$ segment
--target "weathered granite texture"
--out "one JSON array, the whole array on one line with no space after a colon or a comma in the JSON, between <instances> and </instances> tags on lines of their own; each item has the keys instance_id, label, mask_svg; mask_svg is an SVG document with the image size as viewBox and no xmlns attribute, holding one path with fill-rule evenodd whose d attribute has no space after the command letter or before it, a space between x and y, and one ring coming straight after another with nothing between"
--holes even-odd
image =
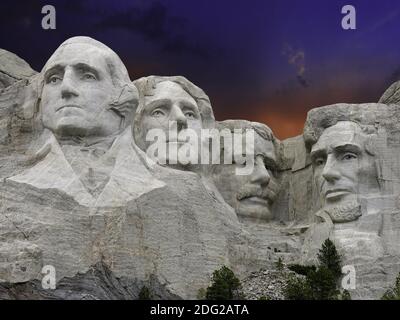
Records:
<instances>
[{"instance_id":1,"label":"weathered granite texture","mask_svg":"<svg viewBox=\"0 0 400 320\"><path fill-rule=\"evenodd\" d=\"M380 103L389 104L400 104L400 81L396 81L385 91L381 97L378 102Z\"/></svg>"},{"instance_id":2,"label":"weathered granite texture","mask_svg":"<svg viewBox=\"0 0 400 320\"><path fill-rule=\"evenodd\" d=\"M3 89L20 80L28 79L37 73L23 60L14 54L5 50L0 49L0 91Z\"/></svg>"},{"instance_id":3,"label":"weathered granite texture","mask_svg":"<svg viewBox=\"0 0 400 320\"><path fill-rule=\"evenodd\" d=\"M86 37L76 37L63 42L39 73L32 71L27 64L11 54L1 51L0 58L0 247L0 299L136 299L142 285L150 286L156 298L195 298L199 289L208 286L213 271L223 265L229 266L243 279L262 268L272 271L279 256L286 263L312 263L322 242L329 237L335 241L345 263L355 265L358 286L350 292L354 298L378 298L391 284L400 270L400 222L399 217L400 171L400 107L388 100L384 103L354 104L339 104L313 109L308 114L303 135L278 141L266 125L242 120L215 121L210 101L204 91L183 77L145 77L132 82L124 65L116 53L102 43ZM234 170L239 164L193 165L189 164L165 165L148 156L145 135L152 128L166 131L169 120L176 121L176 130L227 129L255 129L254 170L248 176L237 176ZM47 264L56 268L57 289L51 291L41 288L42 268ZM169 137L168 143L186 143Z\"/></svg>"}]
</instances>

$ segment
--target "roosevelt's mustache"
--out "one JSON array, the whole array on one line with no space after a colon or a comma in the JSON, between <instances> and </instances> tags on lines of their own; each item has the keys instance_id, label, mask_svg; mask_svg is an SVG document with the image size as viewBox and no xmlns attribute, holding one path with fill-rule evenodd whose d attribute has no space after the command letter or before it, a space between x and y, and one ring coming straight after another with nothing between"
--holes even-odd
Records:
<instances>
[{"instance_id":1,"label":"roosevelt's mustache","mask_svg":"<svg viewBox=\"0 0 400 320\"><path fill-rule=\"evenodd\" d=\"M241 188L238 192L236 196L239 201L243 199L255 196L267 200L271 203L276 199L279 189L279 187L277 183L271 180L266 188L263 188L258 185L252 184L247 184Z\"/></svg>"}]
</instances>

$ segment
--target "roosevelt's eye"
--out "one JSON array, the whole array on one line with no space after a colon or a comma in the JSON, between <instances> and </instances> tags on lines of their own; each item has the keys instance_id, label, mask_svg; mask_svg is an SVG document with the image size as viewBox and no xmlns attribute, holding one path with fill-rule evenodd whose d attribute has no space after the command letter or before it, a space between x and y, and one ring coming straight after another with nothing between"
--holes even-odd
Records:
<instances>
[{"instance_id":1,"label":"roosevelt's eye","mask_svg":"<svg viewBox=\"0 0 400 320\"><path fill-rule=\"evenodd\" d=\"M90 73L86 73L83 75L83 79L86 80L97 80L96 76L94 74Z\"/></svg>"},{"instance_id":2,"label":"roosevelt's eye","mask_svg":"<svg viewBox=\"0 0 400 320\"><path fill-rule=\"evenodd\" d=\"M352 153L347 153L343 155L342 160L349 160L356 159L358 158L356 154Z\"/></svg>"},{"instance_id":3,"label":"roosevelt's eye","mask_svg":"<svg viewBox=\"0 0 400 320\"><path fill-rule=\"evenodd\" d=\"M164 116L164 112L160 109L156 109L152 111L151 115L154 117L160 117Z\"/></svg>"}]
</instances>

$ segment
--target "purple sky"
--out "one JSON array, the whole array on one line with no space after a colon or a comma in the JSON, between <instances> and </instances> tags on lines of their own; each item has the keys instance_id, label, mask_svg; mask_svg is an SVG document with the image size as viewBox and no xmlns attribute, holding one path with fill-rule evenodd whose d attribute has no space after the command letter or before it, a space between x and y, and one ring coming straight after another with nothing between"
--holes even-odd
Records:
<instances>
[{"instance_id":1,"label":"purple sky","mask_svg":"<svg viewBox=\"0 0 400 320\"><path fill-rule=\"evenodd\" d=\"M177 0L154 1L148 0L103 1L99 0L79 1L40 1L2 0L0 7L1 16L0 47L15 53L27 61L35 70L40 70L53 51L67 38L76 35L87 35L105 43L118 53L127 66L132 79L150 74L169 75L183 75L204 89L210 97L217 119L239 118L263 122L270 126L279 138L284 138L301 133L306 114L310 108L338 102L376 102L387 86L400 78L400 42L398 38L400 27L400 2L396 0L367 1L265 0L252 1L202 0L189 1ZM57 11L57 30L43 30L41 26L41 7L46 4L53 4ZM357 13L357 30L342 30L341 25L341 7L347 4L355 6Z\"/></svg>"}]
</instances>

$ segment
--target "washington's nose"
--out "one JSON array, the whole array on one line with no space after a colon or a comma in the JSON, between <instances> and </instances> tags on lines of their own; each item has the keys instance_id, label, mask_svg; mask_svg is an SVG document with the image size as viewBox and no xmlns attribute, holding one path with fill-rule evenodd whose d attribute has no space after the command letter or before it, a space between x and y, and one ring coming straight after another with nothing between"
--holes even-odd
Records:
<instances>
[{"instance_id":1,"label":"washington's nose","mask_svg":"<svg viewBox=\"0 0 400 320\"><path fill-rule=\"evenodd\" d=\"M255 163L254 164L254 168L251 177L251 182L254 183L264 185L268 185L270 181L271 177L262 160L256 159Z\"/></svg>"},{"instance_id":2,"label":"washington's nose","mask_svg":"<svg viewBox=\"0 0 400 320\"><path fill-rule=\"evenodd\" d=\"M75 85L72 73L68 70L66 70L62 81L61 88L61 94L62 98L67 99L79 95Z\"/></svg>"},{"instance_id":3,"label":"washington's nose","mask_svg":"<svg viewBox=\"0 0 400 320\"><path fill-rule=\"evenodd\" d=\"M335 162L330 155L328 157L323 170L322 172L322 175L326 181L331 182L332 182L339 179L340 177L340 172L337 170Z\"/></svg>"},{"instance_id":4,"label":"washington's nose","mask_svg":"<svg viewBox=\"0 0 400 320\"><path fill-rule=\"evenodd\" d=\"M182 130L183 129L187 128L187 120L184 114L178 105L173 105L171 109L171 113L170 120L172 121L176 121L177 125L177 128L178 132Z\"/></svg>"}]
</instances>

